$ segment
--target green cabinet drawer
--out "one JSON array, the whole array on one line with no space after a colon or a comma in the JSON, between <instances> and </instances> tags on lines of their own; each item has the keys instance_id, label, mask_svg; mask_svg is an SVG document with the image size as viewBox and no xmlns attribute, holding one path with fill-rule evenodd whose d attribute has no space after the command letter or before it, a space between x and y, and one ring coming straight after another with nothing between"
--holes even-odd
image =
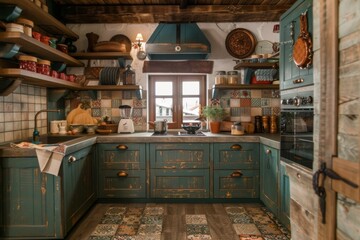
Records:
<instances>
[{"instance_id":1,"label":"green cabinet drawer","mask_svg":"<svg viewBox=\"0 0 360 240\"><path fill-rule=\"evenodd\" d=\"M279 172L278 168L279 162L279 150L269 146L265 145L261 145L260 169L260 198L263 203L277 216L278 210L278 176Z\"/></svg>"},{"instance_id":2,"label":"green cabinet drawer","mask_svg":"<svg viewBox=\"0 0 360 240\"><path fill-rule=\"evenodd\" d=\"M123 143L119 144L98 144L99 167L102 169L132 169L136 170L145 169L145 144L134 144L136 143L128 144Z\"/></svg>"},{"instance_id":3,"label":"green cabinet drawer","mask_svg":"<svg viewBox=\"0 0 360 240\"><path fill-rule=\"evenodd\" d=\"M145 170L104 170L100 172L99 185L99 198L146 198L146 174Z\"/></svg>"},{"instance_id":4,"label":"green cabinet drawer","mask_svg":"<svg viewBox=\"0 0 360 240\"><path fill-rule=\"evenodd\" d=\"M214 143L214 169L259 169L259 143Z\"/></svg>"},{"instance_id":5,"label":"green cabinet drawer","mask_svg":"<svg viewBox=\"0 0 360 240\"><path fill-rule=\"evenodd\" d=\"M179 144L170 144L163 143L159 144L150 144L150 167L158 169L184 169L205 168L209 168L209 144L196 143L192 143L186 144L185 143Z\"/></svg>"},{"instance_id":6,"label":"green cabinet drawer","mask_svg":"<svg viewBox=\"0 0 360 240\"><path fill-rule=\"evenodd\" d=\"M151 197L154 198L209 198L209 169L193 169L181 170L175 169L171 170L155 169L151 169L150 175L151 177Z\"/></svg>"},{"instance_id":7,"label":"green cabinet drawer","mask_svg":"<svg viewBox=\"0 0 360 240\"><path fill-rule=\"evenodd\" d=\"M259 172L256 170L214 170L214 197L217 198L259 198Z\"/></svg>"},{"instance_id":8,"label":"green cabinet drawer","mask_svg":"<svg viewBox=\"0 0 360 240\"><path fill-rule=\"evenodd\" d=\"M284 224L289 230L290 228L290 180L288 175L287 175L285 163L281 161L280 162L280 199L279 214L279 218L282 224Z\"/></svg>"}]
</instances>

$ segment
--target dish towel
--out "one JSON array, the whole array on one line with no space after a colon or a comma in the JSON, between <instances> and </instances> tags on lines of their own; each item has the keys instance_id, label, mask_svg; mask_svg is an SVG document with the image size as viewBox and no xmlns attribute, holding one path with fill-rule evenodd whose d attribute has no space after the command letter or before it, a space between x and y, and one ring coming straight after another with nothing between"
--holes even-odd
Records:
<instances>
[{"instance_id":1,"label":"dish towel","mask_svg":"<svg viewBox=\"0 0 360 240\"><path fill-rule=\"evenodd\" d=\"M61 166L64 155L65 155L67 146L62 144L55 144L57 145L49 144L41 144L39 145L31 143L26 142L22 142L18 144L12 144L12 146L22 148L31 148L35 149L41 172L43 172L57 176L58 176L59 171Z\"/></svg>"}]
</instances>

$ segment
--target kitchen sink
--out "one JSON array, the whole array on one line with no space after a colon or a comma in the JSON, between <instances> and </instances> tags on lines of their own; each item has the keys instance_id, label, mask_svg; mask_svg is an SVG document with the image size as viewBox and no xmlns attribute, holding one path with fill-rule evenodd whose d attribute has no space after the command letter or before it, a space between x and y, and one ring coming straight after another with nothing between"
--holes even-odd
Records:
<instances>
[{"instance_id":1,"label":"kitchen sink","mask_svg":"<svg viewBox=\"0 0 360 240\"><path fill-rule=\"evenodd\" d=\"M64 142L76 139L80 137L82 137L82 135L46 135L44 136L40 136L40 143L43 144L55 144Z\"/></svg>"},{"instance_id":2,"label":"kitchen sink","mask_svg":"<svg viewBox=\"0 0 360 240\"><path fill-rule=\"evenodd\" d=\"M196 134L192 134L184 131L169 131L165 133L153 133L152 136L190 136L188 137L197 136L205 136L205 134L203 132L199 131L194 133Z\"/></svg>"}]
</instances>

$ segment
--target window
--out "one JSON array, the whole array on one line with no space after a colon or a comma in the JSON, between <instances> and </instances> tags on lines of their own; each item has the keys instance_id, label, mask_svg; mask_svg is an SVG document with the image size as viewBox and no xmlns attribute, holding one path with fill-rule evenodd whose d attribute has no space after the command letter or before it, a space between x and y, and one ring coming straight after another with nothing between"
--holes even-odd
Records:
<instances>
[{"instance_id":1,"label":"window","mask_svg":"<svg viewBox=\"0 0 360 240\"><path fill-rule=\"evenodd\" d=\"M181 128L181 123L189 123L195 121L199 116L199 109L206 104L206 77L203 75L197 75L193 76L187 75L151 75L149 78L149 121L163 121L165 118L168 122L168 127L175 129Z\"/></svg>"}]
</instances>

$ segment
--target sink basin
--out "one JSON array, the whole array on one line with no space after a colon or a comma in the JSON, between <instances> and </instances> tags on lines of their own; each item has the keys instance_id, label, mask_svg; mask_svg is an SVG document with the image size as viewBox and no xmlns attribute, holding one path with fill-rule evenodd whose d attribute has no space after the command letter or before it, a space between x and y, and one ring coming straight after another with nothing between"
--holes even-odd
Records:
<instances>
[{"instance_id":1,"label":"sink basin","mask_svg":"<svg viewBox=\"0 0 360 240\"><path fill-rule=\"evenodd\" d=\"M80 135L48 135L44 136L40 136L40 143L43 144L55 144L64 142L76 139L76 138L83 137Z\"/></svg>"}]
</instances>

